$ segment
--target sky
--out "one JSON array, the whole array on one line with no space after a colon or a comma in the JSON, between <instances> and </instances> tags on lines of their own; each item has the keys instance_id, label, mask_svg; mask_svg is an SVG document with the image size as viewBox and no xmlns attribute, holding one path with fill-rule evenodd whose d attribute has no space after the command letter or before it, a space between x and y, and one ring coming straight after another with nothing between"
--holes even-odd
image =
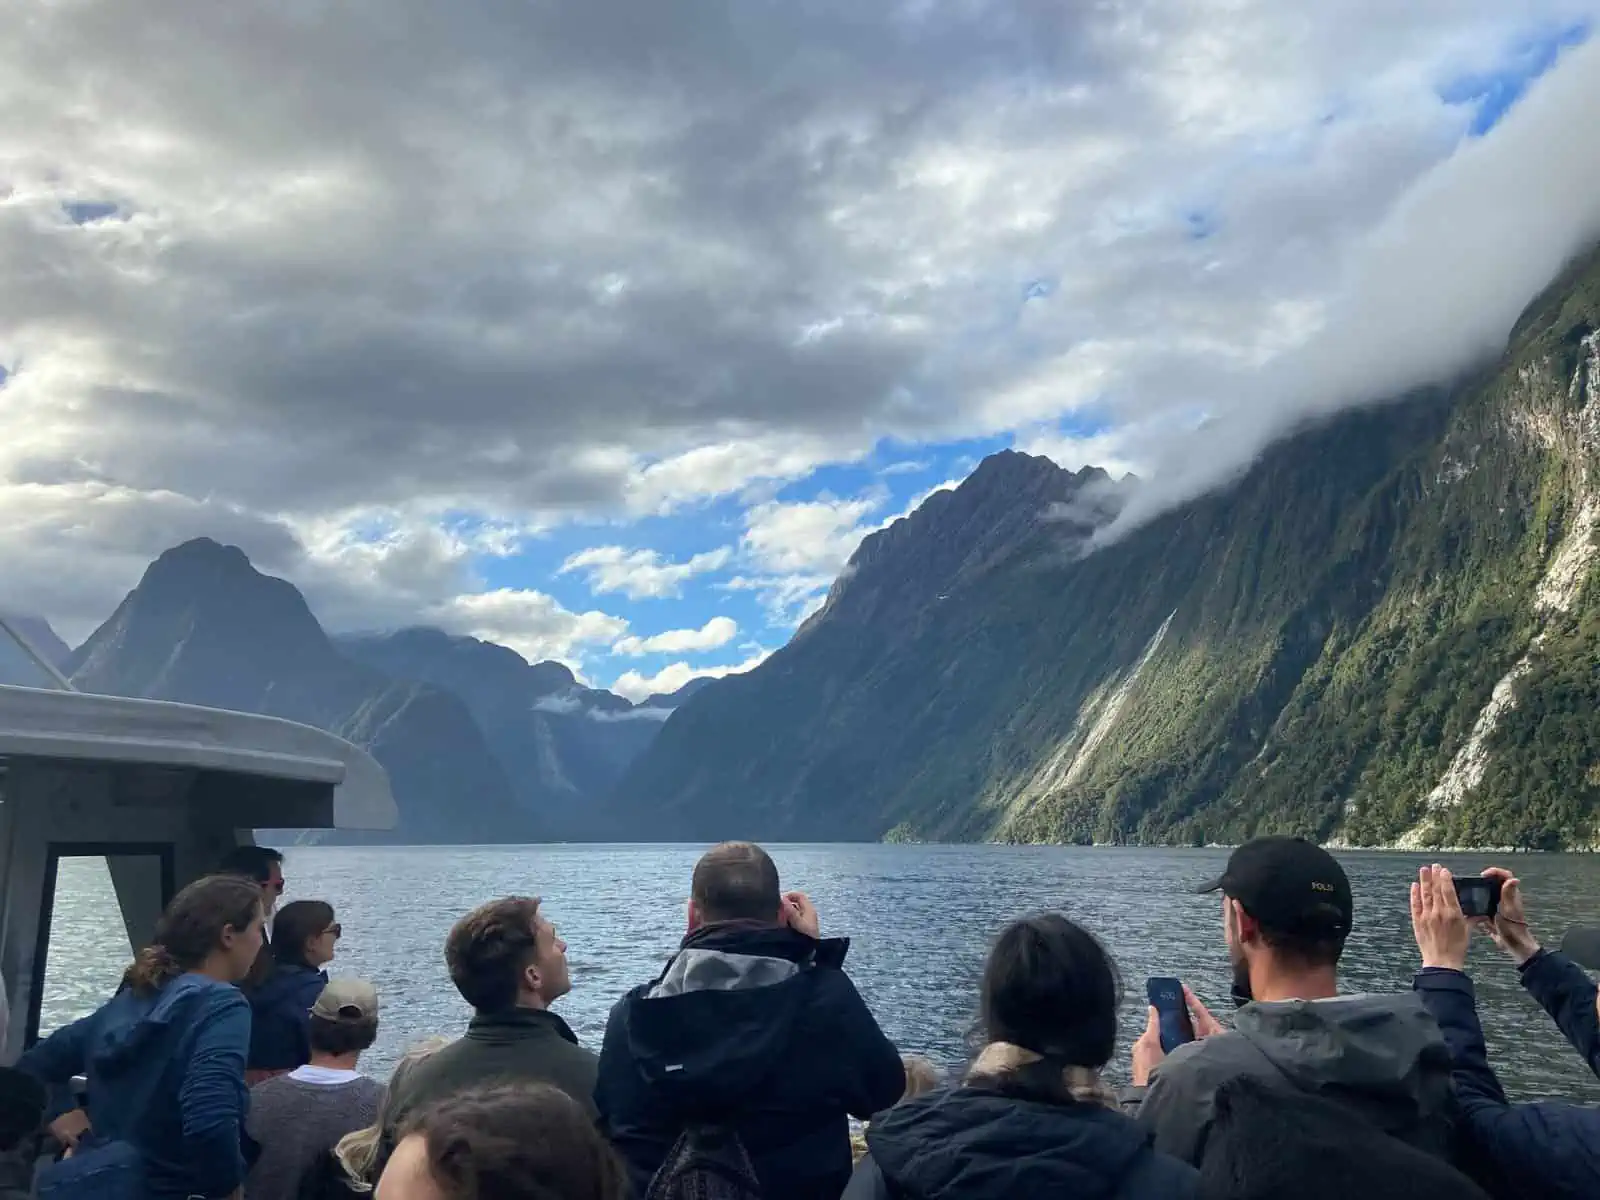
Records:
<instances>
[{"instance_id":1,"label":"sky","mask_svg":"<svg viewBox=\"0 0 1600 1200\"><path fill-rule=\"evenodd\" d=\"M1497 352L1518 312L1571 255L1600 237L1599 0L1143 0L1077 5L1038 0L590 0L583 4L371 0L242 5L173 0L0 3L0 610L44 614L71 643L88 636L163 549L202 534L242 547L261 569L293 580L332 631L428 624L500 642L634 697L751 666L790 637L863 538L1007 446L1145 480L1107 537L1235 477L1274 439L1319 415L1388 398Z\"/></svg>"}]
</instances>

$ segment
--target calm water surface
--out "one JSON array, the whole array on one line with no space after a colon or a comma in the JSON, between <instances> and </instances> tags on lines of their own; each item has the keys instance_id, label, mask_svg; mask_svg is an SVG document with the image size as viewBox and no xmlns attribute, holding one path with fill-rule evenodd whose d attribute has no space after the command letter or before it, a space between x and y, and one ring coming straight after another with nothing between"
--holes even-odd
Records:
<instances>
[{"instance_id":1,"label":"calm water surface","mask_svg":"<svg viewBox=\"0 0 1600 1200\"><path fill-rule=\"evenodd\" d=\"M1150 974L1181 975L1221 1017L1230 1007L1218 899L1191 893L1195 884L1221 872L1223 851L983 846L796 845L773 848L786 887L808 890L821 910L824 934L852 938L847 968L894 1042L954 1067L962 1060L975 1005L975 983L990 937L1008 918L1038 909L1059 908L1100 935L1117 957L1129 991L1117 1072L1126 1070L1126 1045L1143 1025L1143 980ZM411 1041L428 1034L458 1034L469 1016L442 966L442 943L453 921L484 899L511 893L540 895L568 945L575 990L557 1006L585 1044L598 1048L608 1008L623 991L656 975L682 933L691 870L700 846L559 846L513 848L303 848L289 851L287 899L320 897L335 905L345 933L333 974L358 974L376 983L384 1002L381 1040L363 1066L380 1076ZM91 1010L111 991L128 956L107 873L100 860L63 862L45 1010L47 1029ZM1484 939L1477 939L1472 964L1494 1063L1514 1094L1600 1099L1600 1090L1553 1025L1518 986L1515 969ZM1345 957L1344 988L1377 992L1405 990L1418 963L1407 908L1407 887L1423 857L1394 854L1342 854L1357 900L1356 929ZM1511 861L1528 889L1535 931L1550 944L1573 922L1600 922L1600 856L1535 856ZM1476 872L1489 862L1451 855L1446 865Z\"/></svg>"}]
</instances>

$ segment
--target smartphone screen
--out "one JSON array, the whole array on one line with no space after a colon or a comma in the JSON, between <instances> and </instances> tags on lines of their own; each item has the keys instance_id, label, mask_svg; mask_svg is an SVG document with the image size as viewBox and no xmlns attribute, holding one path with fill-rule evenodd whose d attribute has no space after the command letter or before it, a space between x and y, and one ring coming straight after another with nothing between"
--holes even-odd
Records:
<instances>
[{"instance_id":1,"label":"smartphone screen","mask_svg":"<svg viewBox=\"0 0 1600 1200\"><path fill-rule=\"evenodd\" d=\"M1178 1046L1193 1041L1195 1036L1181 981L1172 977L1152 977L1147 980L1148 1003L1158 1011L1162 1051L1169 1053Z\"/></svg>"},{"instance_id":2,"label":"smartphone screen","mask_svg":"<svg viewBox=\"0 0 1600 1200\"><path fill-rule=\"evenodd\" d=\"M1454 879L1454 884L1463 913L1470 918L1478 917L1493 918L1496 914L1503 884L1500 878L1466 877Z\"/></svg>"}]
</instances>

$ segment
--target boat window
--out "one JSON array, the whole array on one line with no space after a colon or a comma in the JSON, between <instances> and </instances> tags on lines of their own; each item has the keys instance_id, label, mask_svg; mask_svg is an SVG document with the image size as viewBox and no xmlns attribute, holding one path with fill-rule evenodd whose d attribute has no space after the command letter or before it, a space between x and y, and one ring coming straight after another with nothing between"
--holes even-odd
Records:
<instances>
[{"instance_id":1,"label":"boat window","mask_svg":"<svg viewBox=\"0 0 1600 1200\"><path fill-rule=\"evenodd\" d=\"M40 1036L95 1010L113 995L130 957L128 938L105 857L61 857L58 862L49 947L40 1012Z\"/></svg>"}]
</instances>

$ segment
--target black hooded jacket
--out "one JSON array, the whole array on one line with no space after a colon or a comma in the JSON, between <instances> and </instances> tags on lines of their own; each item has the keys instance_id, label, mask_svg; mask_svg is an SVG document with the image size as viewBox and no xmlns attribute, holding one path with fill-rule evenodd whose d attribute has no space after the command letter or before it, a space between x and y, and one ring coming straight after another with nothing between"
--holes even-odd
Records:
<instances>
[{"instance_id":1,"label":"black hooded jacket","mask_svg":"<svg viewBox=\"0 0 1600 1200\"><path fill-rule=\"evenodd\" d=\"M595 1097L602 1128L624 1158L639 1196L689 1122L728 1123L739 1133L768 1200L836 1200L852 1170L848 1117L866 1118L892 1105L902 1094L905 1078L900 1058L842 969L847 939L814 940L787 928L730 923L694 931L657 981L632 990L612 1009L604 1038Z\"/></svg>"},{"instance_id":2,"label":"black hooded jacket","mask_svg":"<svg viewBox=\"0 0 1600 1200\"><path fill-rule=\"evenodd\" d=\"M1093 1104L1026 1099L975 1085L935 1091L902 1104L874 1121L867 1134L868 1154L860 1164L842 1200L1008 1200L1013 1197L1069 1197L1073 1200L1192 1200L1197 1191L1197 1171L1153 1149L1149 1133L1124 1115Z\"/></svg>"}]
</instances>

